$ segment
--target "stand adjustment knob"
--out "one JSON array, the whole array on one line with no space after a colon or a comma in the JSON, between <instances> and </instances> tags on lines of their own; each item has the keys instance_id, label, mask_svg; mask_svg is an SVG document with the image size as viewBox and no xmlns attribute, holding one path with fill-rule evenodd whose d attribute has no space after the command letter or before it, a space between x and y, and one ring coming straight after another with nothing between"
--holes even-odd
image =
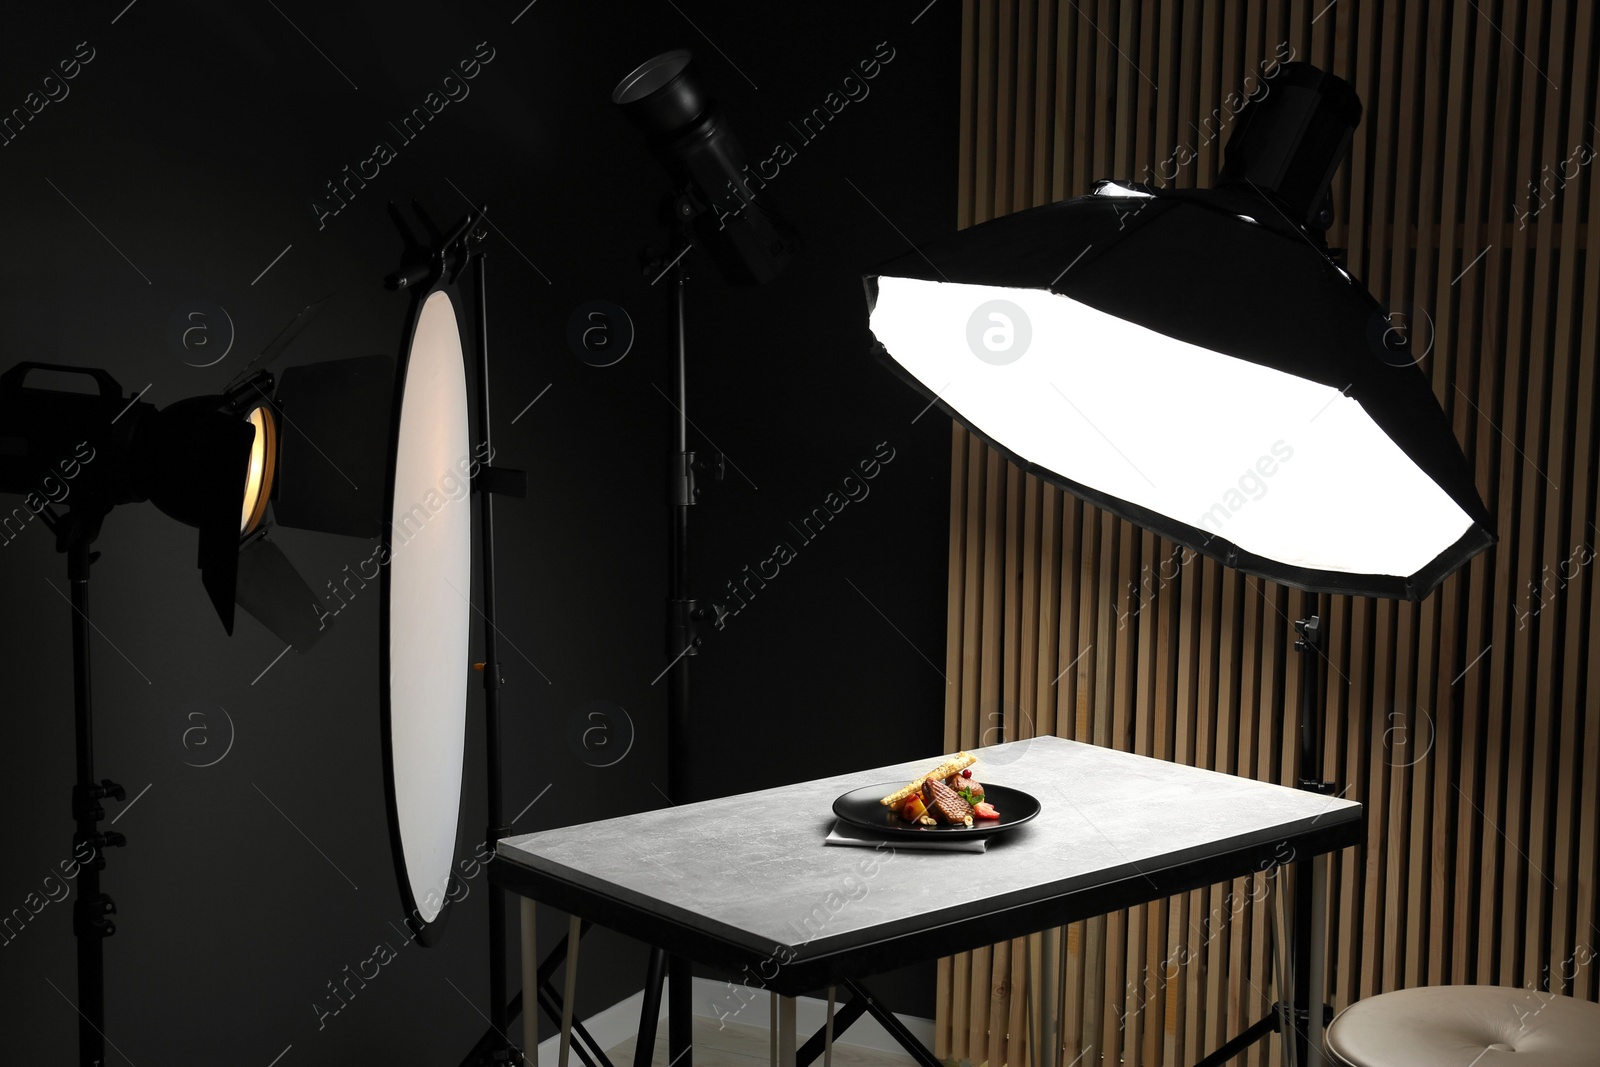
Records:
<instances>
[{"instance_id":1,"label":"stand adjustment knob","mask_svg":"<svg viewBox=\"0 0 1600 1067\"><path fill-rule=\"evenodd\" d=\"M123 834L113 831L104 832L80 833L73 835L73 853L83 867L95 870L103 870L106 865L104 850L108 848L125 846L127 840Z\"/></svg>"},{"instance_id":2,"label":"stand adjustment knob","mask_svg":"<svg viewBox=\"0 0 1600 1067\"><path fill-rule=\"evenodd\" d=\"M1301 636L1295 643L1294 648L1299 651L1313 650L1320 647L1322 635L1322 619L1317 616L1312 616L1306 619L1295 620L1294 628Z\"/></svg>"},{"instance_id":3,"label":"stand adjustment knob","mask_svg":"<svg viewBox=\"0 0 1600 1067\"><path fill-rule=\"evenodd\" d=\"M99 894L93 897L81 898L75 903L74 912L75 934L80 937L87 936L109 937L115 934L116 924L105 916L116 914L116 907L110 896L105 894Z\"/></svg>"},{"instance_id":4,"label":"stand adjustment knob","mask_svg":"<svg viewBox=\"0 0 1600 1067\"><path fill-rule=\"evenodd\" d=\"M91 821L98 821L104 818L104 811L97 801L108 798L123 802L127 794L123 786L109 779L103 779L99 785L74 785L72 793L72 805L74 818Z\"/></svg>"}]
</instances>

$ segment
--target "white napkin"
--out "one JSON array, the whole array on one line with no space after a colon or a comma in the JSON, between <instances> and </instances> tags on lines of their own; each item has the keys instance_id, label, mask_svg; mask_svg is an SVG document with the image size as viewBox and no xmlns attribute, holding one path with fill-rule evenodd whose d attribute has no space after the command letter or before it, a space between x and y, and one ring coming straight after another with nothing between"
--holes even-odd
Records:
<instances>
[{"instance_id":1,"label":"white napkin","mask_svg":"<svg viewBox=\"0 0 1600 1067\"><path fill-rule=\"evenodd\" d=\"M931 833L921 837L890 836L878 834L837 821L825 840L826 845L862 847L873 847L886 843L895 849L981 853L986 852L987 836L967 835L953 832L945 834Z\"/></svg>"}]
</instances>

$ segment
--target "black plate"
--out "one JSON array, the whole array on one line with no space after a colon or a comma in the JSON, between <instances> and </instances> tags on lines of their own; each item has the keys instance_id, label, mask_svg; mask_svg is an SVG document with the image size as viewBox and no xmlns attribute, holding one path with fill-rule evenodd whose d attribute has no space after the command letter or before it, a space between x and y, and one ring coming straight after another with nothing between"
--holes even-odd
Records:
<instances>
[{"instance_id":1,"label":"black plate","mask_svg":"<svg viewBox=\"0 0 1600 1067\"><path fill-rule=\"evenodd\" d=\"M909 824L880 803L881 799L899 790L905 783L898 782L859 788L839 796L833 803L834 814L845 823L887 835L901 837L918 837L930 835L991 835L1003 832L1035 818L1043 808L1036 798L1018 789L985 783L986 799L1002 814L999 820L975 819L973 827L945 825L926 827Z\"/></svg>"}]
</instances>

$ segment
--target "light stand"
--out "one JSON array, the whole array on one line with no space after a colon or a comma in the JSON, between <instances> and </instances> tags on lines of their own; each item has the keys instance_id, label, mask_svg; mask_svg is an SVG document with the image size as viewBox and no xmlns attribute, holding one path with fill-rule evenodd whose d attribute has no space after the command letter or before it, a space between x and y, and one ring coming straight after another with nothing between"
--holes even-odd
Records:
<instances>
[{"instance_id":1,"label":"light stand","mask_svg":"<svg viewBox=\"0 0 1600 1067\"><path fill-rule=\"evenodd\" d=\"M687 406L686 258L696 244L690 226L703 210L688 189L663 203L671 240L665 260L646 257L645 274L656 281L670 274L668 306L674 422L668 468L668 500L670 507L666 653L673 657L668 667L668 800L674 805L688 802L691 781L691 693L689 657L696 656L703 640L697 633L697 622L707 614L690 594L689 511L700 494L696 474L709 469L718 482L724 475L724 458L716 453L708 464L689 449ZM634 1067L649 1067L653 1050L663 978L668 988L669 1062L690 1067L692 1052L692 966L689 960L651 948Z\"/></svg>"},{"instance_id":2,"label":"light stand","mask_svg":"<svg viewBox=\"0 0 1600 1067\"><path fill-rule=\"evenodd\" d=\"M697 620L706 614L689 593L689 509L697 499L696 474L708 468L689 448L686 388L687 353L685 313L688 251L698 246L711 256L723 278L734 284L762 284L778 276L794 250L795 234L758 181L751 180L743 152L728 123L691 72L691 53L679 49L650 58L618 82L611 98L647 138L652 152L673 178L675 190L662 208L670 240L666 256L645 265L652 285L670 273L669 316L675 419L668 477L670 524L666 654L673 657L668 667L668 799L673 805L688 802L691 781L690 657L698 654ZM692 1067L692 969L688 960L651 949L635 1061L637 1067L650 1067L663 977L669 982L669 1061L676 1067ZM717 455L709 465L716 480L723 476L723 458Z\"/></svg>"},{"instance_id":3,"label":"light stand","mask_svg":"<svg viewBox=\"0 0 1600 1067\"><path fill-rule=\"evenodd\" d=\"M485 737L487 800L487 842L491 845L512 832L503 820L501 748L500 677L495 624L495 567L493 521L493 496L499 491L520 497L525 495L525 474L486 467L481 468L473 487L479 490L484 645L482 669L485 703ZM490 1026L504 1041L484 1053L481 1064L523 1064L522 1053L509 1038L506 983L506 912L504 891L491 888L489 898ZM492 457L487 338L486 254L475 248L484 236L480 229L467 238L475 286L478 423L486 455Z\"/></svg>"},{"instance_id":4,"label":"light stand","mask_svg":"<svg viewBox=\"0 0 1600 1067\"><path fill-rule=\"evenodd\" d=\"M707 466L688 448L686 295L687 253L695 245L688 224L700 213L688 191L670 200L672 244L671 287L668 293L675 417L668 483L671 512L666 653L675 657L668 669L668 796L673 805L688 802L691 777L690 657L696 656L703 639L696 633L696 621L705 615L689 592L689 510L700 494L695 475ZM669 1039L669 1061L689 1067L692 1042L692 967L686 958L674 956L667 960ZM654 1033L647 1044L642 1034L636 1054L636 1067L647 1067ZM713 477L720 482L725 471L720 453L712 459ZM648 971L652 978L660 973L660 961L653 958ZM660 998L658 982L653 996ZM647 979L647 998L652 995Z\"/></svg>"}]
</instances>

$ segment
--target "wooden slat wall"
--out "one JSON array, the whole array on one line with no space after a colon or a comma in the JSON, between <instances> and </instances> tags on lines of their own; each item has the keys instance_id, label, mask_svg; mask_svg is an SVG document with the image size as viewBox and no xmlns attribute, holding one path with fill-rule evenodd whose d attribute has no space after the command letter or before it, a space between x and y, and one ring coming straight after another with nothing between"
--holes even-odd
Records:
<instances>
[{"instance_id":1,"label":"wooden slat wall","mask_svg":"<svg viewBox=\"0 0 1600 1067\"><path fill-rule=\"evenodd\" d=\"M1368 843L1335 859L1328 980L1336 1007L1400 986L1473 981L1600 996L1597 884L1600 839L1600 582L1595 581L1600 303L1600 186L1586 162L1599 144L1596 12L1584 0L1348 0L1283 3L1272 0L964 0L959 223L964 225L1085 191L1100 176L1159 181L1157 163L1177 156L1176 187L1211 184L1230 125L1210 116L1275 54L1310 60L1352 81L1367 111L1334 189L1338 218L1329 243L1348 249L1347 267L1406 317L1433 383L1497 521L1500 543L1422 604L1325 597L1329 633L1324 771L1368 807ZM958 426L953 429L946 730L951 749L1047 732L1290 785L1296 772L1294 738L1278 709L1297 681L1289 622L1301 613L1301 594L1221 568L1027 477ZM1191 1063L1262 1013L1273 995L1267 887L1246 879L1071 926L1063 939L1063 1065ZM938 1055L974 1063L1023 1063L1028 969L1021 940L940 962ZM1253 1049L1247 1063L1279 1062L1276 1042Z\"/></svg>"}]
</instances>

